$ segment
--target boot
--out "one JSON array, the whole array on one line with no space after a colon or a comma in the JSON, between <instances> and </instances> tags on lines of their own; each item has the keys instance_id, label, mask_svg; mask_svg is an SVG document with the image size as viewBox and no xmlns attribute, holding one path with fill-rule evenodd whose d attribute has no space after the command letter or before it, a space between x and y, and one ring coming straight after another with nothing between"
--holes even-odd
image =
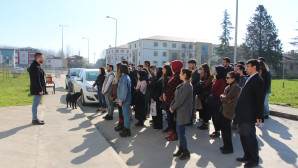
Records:
<instances>
[{"instance_id":1,"label":"boot","mask_svg":"<svg viewBox=\"0 0 298 168\"><path fill-rule=\"evenodd\" d=\"M118 134L122 137L126 137L131 136L131 130L127 128L124 127L123 130Z\"/></svg>"},{"instance_id":2,"label":"boot","mask_svg":"<svg viewBox=\"0 0 298 168\"><path fill-rule=\"evenodd\" d=\"M183 153L182 154L179 158L180 160L184 160L188 158L190 158L190 154L188 150L189 149L183 149Z\"/></svg>"},{"instance_id":3,"label":"boot","mask_svg":"<svg viewBox=\"0 0 298 168\"><path fill-rule=\"evenodd\" d=\"M114 130L118 132L121 131L122 131L123 127L124 129L124 124L119 122L117 126L113 128L115 129Z\"/></svg>"},{"instance_id":4,"label":"boot","mask_svg":"<svg viewBox=\"0 0 298 168\"><path fill-rule=\"evenodd\" d=\"M169 141L173 141L178 140L178 134L174 132L173 132L172 136L168 137L167 140Z\"/></svg>"},{"instance_id":5,"label":"boot","mask_svg":"<svg viewBox=\"0 0 298 168\"><path fill-rule=\"evenodd\" d=\"M180 156L183 152L183 150L182 146L179 146L179 148L177 152L172 155L175 157Z\"/></svg>"},{"instance_id":6,"label":"boot","mask_svg":"<svg viewBox=\"0 0 298 168\"><path fill-rule=\"evenodd\" d=\"M175 132L173 130L169 130L169 136L164 138L167 139L172 136L172 134Z\"/></svg>"},{"instance_id":7,"label":"boot","mask_svg":"<svg viewBox=\"0 0 298 168\"><path fill-rule=\"evenodd\" d=\"M143 120L139 120L135 125L136 126L144 126L144 121Z\"/></svg>"}]
</instances>

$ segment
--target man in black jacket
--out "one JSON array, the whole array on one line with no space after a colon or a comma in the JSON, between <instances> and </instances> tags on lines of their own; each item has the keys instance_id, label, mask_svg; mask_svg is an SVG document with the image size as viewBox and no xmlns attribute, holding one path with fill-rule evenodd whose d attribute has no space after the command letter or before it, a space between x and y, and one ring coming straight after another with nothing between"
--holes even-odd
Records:
<instances>
[{"instance_id":1,"label":"man in black jacket","mask_svg":"<svg viewBox=\"0 0 298 168\"><path fill-rule=\"evenodd\" d=\"M44 59L43 54L41 53L36 53L35 55L35 59L32 63L28 69L28 70L30 77L30 94L33 95L32 114L32 124L37 125L44 125L44 121L38 119L37 114L37 108L40 103L42 96L44 93L45 87L44 72L41 67L40 64L43 63Z\"/></svg>"},{"instance_id":2,"label":"man in black jacket","mask_svg":"<svg viewBox=\"0 0 298 168\"><path fill-rule=\"evenodd\" d=\"M236 114L238 122L240 138L244 153L244 155L242 158L238 158L235 160L242 162L247 162L244 167L254 167L259 165L258 143L256 138L256 134L255 121L259 125L262 123L261 119L263 115L264 109L264 83L258 73L260 66L258 61L254 59L247 61L247 73L250 77L246 81L244 85L238 100L236 107Z\"/></svg>"},{"instance_id":3,"label":"man in black jacket","mask_svg":"<svg viewBox=\"0 0 298 168\"><path fill-rule=\"evenodd\" d=\"M193 120L195 112L196 112L195 103L195 97L197 93L198 89L197 85L200 80L200 74L197 69L196 60L194 59L188 61L189 66L189 69L193 70L192 71L191 81L193 88L193 109L190 122L185 126L189 126L193 124Z\"/></svg>"},{"instance_id":4,"label":"man in black jacket","mask_svg":"<svg viewBox=\"0 0 298 168\"><path fill-rule=\"evenodd\" d=\"M223 58L222 62L222 66L224 66L225 70L224 77L226 80L226 77L228 73L228 72L233 71L235 70L230 66L230 58L228 57L224 57L226 58Z\"/></svg>"}]
</instances>

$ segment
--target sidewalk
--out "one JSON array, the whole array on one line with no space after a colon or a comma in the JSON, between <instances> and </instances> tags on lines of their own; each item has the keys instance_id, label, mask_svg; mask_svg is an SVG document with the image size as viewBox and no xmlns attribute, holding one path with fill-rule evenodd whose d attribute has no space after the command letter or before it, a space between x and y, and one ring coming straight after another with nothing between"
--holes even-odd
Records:
<instances>
[{"instance_id":1,"label":"sidewalk","mask_svg":"<svg viewBox=\"0 0 298 168\"><path fill-rule=\"evenodd\" d=\"M293 120L298 120L298 109L296 108L289 107L277 105L270 104L269 106L270 110L270 115L281 117Z\"/></svg>"},{"instance_id":2,"label":"sidewalk","mask_svg":"<svg viewBox=\"0 0 298 168\"><path fill-rule=\"evenodd\" d=\"M62 88L64 80L55 80L57 88L56 94L52 95L51 92L44 97L42 106L39 106L39 118L44 119L46 124L43 126L35 126L31 124L31 105L27 106L10 107L0 108L1 114L0 123L0 167L7 168L14 168L26 167L30 168L37 167L45 168L86 167L114 167L121 168L127 166L105 139L84 115L80 108L74 110L66 109L65 98L66 91Z\"/></svg>"}]
</instances>

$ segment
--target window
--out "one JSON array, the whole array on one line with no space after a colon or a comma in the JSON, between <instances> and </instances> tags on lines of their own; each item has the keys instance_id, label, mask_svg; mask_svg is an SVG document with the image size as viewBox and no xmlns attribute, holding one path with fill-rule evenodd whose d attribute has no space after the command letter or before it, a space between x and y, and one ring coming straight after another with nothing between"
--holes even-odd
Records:
<instances>
[{"instance_id":1,"label":"window","mask_svg":"<svg viewBox=\"0 0 298 168\"><path fill-rule=\"evenodd\" d=\"M184 48L185 50L186 46L185 44L184 44L182 44L182 48Z\"/></svg>"},{"instance_id":2,"label":"window","mask_svg":"<svg viewBox=\"0 0 298 168\"><path fill-rule=\"evenodd\" d=\"M141 55L139 51L139 57Z\"/></svg>"},{"instance_id":3,"label":"window","mask_svg":"<svg viewBox=\"0 0 298 168\"><path fill-rule=\"evenodd\" d=\"M51 60L48 60L48 63L51 63Z\"/></svg>"},{"instance_id":4,"label":"window","mask_svg":"<svg viewBox=\"0 0 298 168\"><path fill-rule=\"evenodd\" d=\"M134 46L136 49L136 44Z\"/></svg>"},{"instance_id":5,"label":"window","mask_svg":"<svg viewBox=\"0 0 298 168\"><path fill-rule=\"evenodd\" d=\"M193 57L193 53L189 53L189 58L192 58Z\"/></svg>"},{"instance_id":6,"label":"window","mask_svg":"<svg viewBox=\"0 0 298 168\"><path fill-rule=\"evenodd\" d=\"M163 61L162 63L163 65L166 64L166 61Z\"/></svg>"},{"instance_id":7,"label":"window","mask_svg":"<svg viewBox=\"0 0 298 168\"><path fill-rule=\"evenodd\" d=\"M290 70L293 70L293 64L290 64Z\"/></svg>"},{"instance_id":8,"label":"window","mask_svg":"<svg viewBox=\"0 0 298 168\"><path fill-rule=\"evenodd\" d=\"M156 51L154 51L154 56L158 56L158 52Z\"/></svg>"},{"instance_id":9,"label":"window","mask_svg":"<svg viewBox=\"0 0 298 168\"><path fill-rule=\"evenodd\" d=\"M119 50L116 50L116 53L119 53Z\"/></svg>"},{"instance_id":10,"label":"window","mask_svg":"<svg viewBox=\"0 0 298 168\"><path fill-rule=\"evenodd\" d=\"M167 43L163 43L163 47L167 47Z\"/></svg>"},{"instance_id":11,"label":"window","mask_svg":"<svg viewBox=\"0 0 298 168\"><path fill-rule=\"evenodd\" d=\"M193 45L191 43L189 46L189 49L193 49Z\"/></svg>"},{"instance_id":12,"label":"window","mask_svg":"<svg viewBox=\"0 0 298 168\"><path fill-rule=\"evenodd\" d=\"M185 53L182 53L182 57L185 57Z\"/></svg>"},{"instance_id":13,"label":"window","mask_svg":"<svg viewBox=\"0 0 298 168\"><path fill-rule=\"evenodd\" d=\"M139 47L141 47L141 42L139 42Z\"/></svg>"},{"instance_id":14,"label":"window","mask_svg":"<svg viewBox=\"0 0 298 168\"><path fill-rule=\"evenodd\" d=\"M176 48L176 44L174 42L172 45L172 48Z\"/></svg>"},{"instance_id":15,"label":"window","mask_svg":"<svg viewBox=\"0 0 298 168\"><path fill-rule=\"evenodd\" d=\"M129 53L128 49L127 52L128 53Z\"/></svg>"},{"instance_id":16,"label":"window","mask_svg":"<svg viewBox=\"0 0 298 168\"><path fill-rule=\"evenodd\" d=\"M131 50L131 46L130 44L130 48Z\"/></svg>"},{"instance_id":17,"label":"window","mask_svg":"<svg viewBox=\"0 0 298 168\"><path fill-rule=\"evenodd\" d=\"M121 53L124 53L124 50L121 50Z\"/></svg>"},{"instance_id":18,"label":"window","mask_svg":"<svg viewBox=\"0 0 298 168\"><path fill-rule=\"evenodd\" d=\"M154 42L154 47L158 47L158 42Z\"/></svg>"},{"instance_id":19,"label":"window","mask_svg":"<svg viewBox=\"0 0 298 168\"><path fill-rule=\"evenodd\" d=\"M163 52L163 56L166 57L167 56L167 52Z\"/></svg>"},{"instance_id":20,"label":"window","mask_svg":"<svg viewBox=\"0 0 298 168\"><path fill-rule=\"evenodd\" d=\"M153 64L157 66L158 66L158 61L153 61Z\"/></svg>"}]
</instances>

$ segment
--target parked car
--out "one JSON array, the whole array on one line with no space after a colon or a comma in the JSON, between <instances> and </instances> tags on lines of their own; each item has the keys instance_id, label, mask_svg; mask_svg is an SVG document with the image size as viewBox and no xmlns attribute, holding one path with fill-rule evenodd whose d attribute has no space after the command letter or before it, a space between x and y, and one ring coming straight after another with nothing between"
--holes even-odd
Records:
<instances>
[{"instance_id":1,"label":"parked car","mask_svg":"<svg viewBox=\"0 0 298 168\"><path fill-rule=\"evenodd\" d=\"M76 79L72 81L73 85L73 91L74 93L81 92L82 94L81 99L83 107L84 106L87 104L92 103L98 103L97 90L96 88L92 89L92 86L96 79L99 74L99 70L97 69L82 69Z\"/></svg>"},{"instance_id":2,"label":"parked car","mask_svg":"<svg viewBox=\"0 0 298 168\"><path fill-rule=\"evenodd\" d=\"M69 69L67 75L66 73L65 85L65 89L70 89L68 90L72 91L72 81L78 76L80 72L83 68L71 68L73 69Z\"/></svg>"},{"instance_id":3,"label":"parked car","mask_svg":"<svg viewBox=\"0 0 298 168\"><path fill-rule=\"evenodd\" d=\"M24 68L20 67L16 67L12 69L12 73L17 73L15 74L23 73L24 72Z\"/></svg>"}]
</instances>

